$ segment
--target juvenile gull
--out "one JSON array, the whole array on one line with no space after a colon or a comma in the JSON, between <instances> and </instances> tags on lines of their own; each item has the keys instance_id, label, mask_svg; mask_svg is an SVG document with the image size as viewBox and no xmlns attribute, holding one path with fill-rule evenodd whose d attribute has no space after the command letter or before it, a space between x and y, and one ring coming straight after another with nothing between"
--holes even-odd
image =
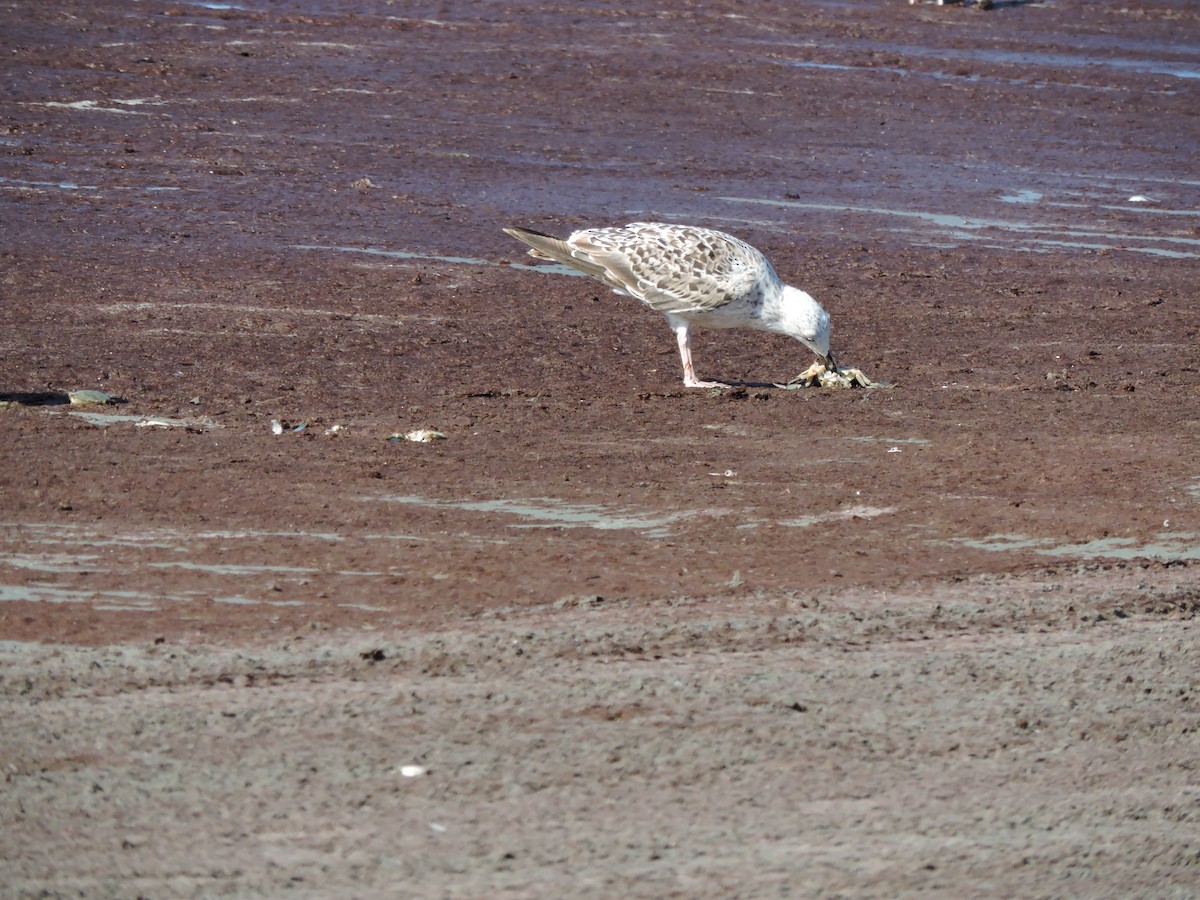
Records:
<instances>
[{"instance_id":1,"label":"juvenile gull","mask_svg":"<svg viewBox=\"0 0 1200 900\"><path fill-rule=\"evenodd\" d=\"M685 387L728 387L723 383L702 381L696 377L691 354L691 331L693 327L726 328L741 327L776 332L794 337L818 355L829 370L836 368L829 349L830 319L826 311L806 292L782 283L768 259L758 250L730 234L700 227L657 223L632 223L623 227L599 228L576 231L564 240L520 227L504 228L505 232L531 246L530 256L562 262L604 282L618 294L628 295L665 314L676 335L682 362Z\"/></svg>"}]
</instances>

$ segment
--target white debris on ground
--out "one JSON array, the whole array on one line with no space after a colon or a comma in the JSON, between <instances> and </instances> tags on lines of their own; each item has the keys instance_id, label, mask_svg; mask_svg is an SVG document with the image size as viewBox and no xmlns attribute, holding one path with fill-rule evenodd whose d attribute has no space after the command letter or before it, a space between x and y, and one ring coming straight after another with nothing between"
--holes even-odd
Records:
<instances>
[{"instance_id":1,"label":"white debris on ground","mask_svg":"<svg viewBox=\"0 0 1200 900\"><path fill-rule=\"evenodd\" d=\"M71 406L106 405L117 403L117 398L101 391L87 389L67 393Z\"/></svg>"},{"instance_id":2,"label":"white debris on ground","mask_svg":"<svg viewBox=\"0 0 1200 900\"><path fill-rule=\"evenodd\" d=\"M447 439L447 435L439 431L431 429L419 429L403 433L394 433L388 437L388 441L405 441L426 443L438 440L443 440Z\"/></svg>"}]
</instances>

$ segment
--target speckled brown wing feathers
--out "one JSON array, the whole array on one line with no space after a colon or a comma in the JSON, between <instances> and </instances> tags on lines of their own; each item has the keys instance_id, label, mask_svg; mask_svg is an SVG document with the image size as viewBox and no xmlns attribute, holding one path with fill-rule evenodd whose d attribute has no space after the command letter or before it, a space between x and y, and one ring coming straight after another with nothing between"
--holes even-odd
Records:
<instances>
[{"instance_id":1,"label":"speckled brown wing feathers","mask_svg":"<svg viewBox=\"0 0 1200 900\"><path fill-rule=\"evenodd\" d=\"M744 242L717 231L687 226L644 223L633 223L623 228L595 229L573 234L568 243L605 268L610 277L619 282L626 291L662 313L689 314L711 312L750 293L763 274L776 278L773 270L763 255Z\"/></svg>"},{"instance_id":2,"label":"speckled brown wing feathers","mask_svg":"<svg viewBox=\"0 0 1200 900\"><path fill-rule=\"evenodd\" d=\"M658 311L669 314L703 314L754 292L762 279L779 280L766 258L751 246L722 232L688 226L650 223L634 223L624 227L590 229L573 233L566 241L523 229L509 228L504 231L533 247L535 256L558 260L605 282L618 291L632 295Z\"/></svg>"}]
</instances>

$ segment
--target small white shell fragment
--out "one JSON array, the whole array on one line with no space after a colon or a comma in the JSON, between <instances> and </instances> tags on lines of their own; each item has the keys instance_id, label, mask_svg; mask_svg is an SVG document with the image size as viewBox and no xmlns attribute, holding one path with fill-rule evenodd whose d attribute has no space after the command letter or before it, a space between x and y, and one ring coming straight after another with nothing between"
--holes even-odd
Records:
<instances>
[{"instance_id":1,"label":"small white shell fragment","mask_svg":"<svg viewBox=\"0 0 1200 900\"><path fill-rule=\"evenodd\" d=\"M278 420L272 420L270 425L272 433L275 435L281 435L284 431L282 423Z\"/></svg>"},{"instance_id":2,"label":"small white shell fragment","mask_svg":"<svg viewBox=\"0 0 1200 900\"><path fill-rule=\"evenodd\" d=\"M1151 203L1155 201L1143 195L1138 194L1130 197L1127 202L1134 203Z\"/></svg>"},{"instance_id":3,"label":"small white shell fragment","mask_svg":"<svg viewBox=\"0 0 1200 900\"><path fill-rule=\"evenodd\" d=\"M329 427L325 430L324 434L329 435L335 435L344 429L344 425L336 424Z\"/></svg>"},{"instance_id":4,"label":"small white shell fragment","mask_svg":"<svg viewBox=\"0 0 1200 900\"><path fill-rule=\"evenodd\" d=\"M431 442L437 440L444 440L448 438L444 433L431 429L418 429L405 433L392 435L390 439L395 439L416 442Z\"/></svg>"},{"instance_id":5,"label":"small white shell fragment","mask_svg":"<svg viewBox=\"0 0 1200 900\"><path fill-rule=\"evenodd\" d=\"M116 402L116 398L103 392L95 390L80 390L68 393L70 405L74 406L103 405L111 404Z\"/></svg>"},{"instance_id":6,"label":"small white shell fragment","mask_svg":"<svg viewBox=\"0 0 1200 900\"><path fill-rule=\"evenodd\" d=\"M400 775L407 778L419 777L425 774L427 770L423 766L417 765L405 765L398 768Z\"/></svg>"}]
</instances>

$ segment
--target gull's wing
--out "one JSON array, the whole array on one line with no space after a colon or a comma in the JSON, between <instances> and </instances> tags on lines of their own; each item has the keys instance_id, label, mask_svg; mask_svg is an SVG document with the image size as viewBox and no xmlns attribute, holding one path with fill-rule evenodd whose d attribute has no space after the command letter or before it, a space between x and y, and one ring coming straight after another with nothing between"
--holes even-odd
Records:
<instances>
[{"instance_id":1,"label":"gull's wing","mask_svg":"<svg viewBox=\"0 0 1200 900\"><path fill-rule=\"evenodd\" d=\"M723 232L697 227L655 223L633 223L625 227L592 229L575 232L565 241L525 229L505 228L506 232L535 248L531 255L561 261L605 282L617 292L630 294L665 314L702 314L754 294L779 279L770 264L757 249Z\"/></svg>"},{"instance_id":2,"label":"gull's wing","mask_svg":"<svg viewBox=\"0 0 1200 900\"><path fill-rule=\"evenodd\" d=\"M576 254L581 254L590 262L604 267L607 276L604 280L617 282L623 290L663 313L684 315L711 312L728 303L747 297L778 277L763 255L745 242L719 231L689 226L654 223L633 223L622 228L595 229L574 233L567 242Z\"/></svg>"}]
</instances>

